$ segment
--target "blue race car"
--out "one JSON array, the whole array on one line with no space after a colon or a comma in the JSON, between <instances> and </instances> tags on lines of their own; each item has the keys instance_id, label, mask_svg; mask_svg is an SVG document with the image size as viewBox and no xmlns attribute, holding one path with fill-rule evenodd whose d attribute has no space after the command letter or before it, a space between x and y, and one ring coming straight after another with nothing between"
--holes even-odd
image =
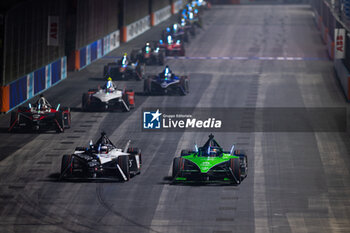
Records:
<instances>
[{"instance_id":1,"label":"blue race car","mask_svg":"<svg viewBox=\"0 0 350 233\"><path fill-rule=\"evenodd\" d=\"M173 73L172 72L168 66L166 66L164 70L156 76L151 76L144 80L144 93L149 95L154 94L176 94L185 95L190 92L189 91L189 80L188 76L177 76Z\"/></svg>"}]
</instances>

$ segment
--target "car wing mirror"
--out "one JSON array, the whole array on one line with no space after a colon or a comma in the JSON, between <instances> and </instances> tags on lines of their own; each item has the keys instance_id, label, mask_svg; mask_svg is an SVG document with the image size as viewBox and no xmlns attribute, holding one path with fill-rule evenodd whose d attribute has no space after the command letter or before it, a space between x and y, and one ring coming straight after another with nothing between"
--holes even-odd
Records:
<instances>
[{"instance_id":1,"label":"car wing mirror","mask_svg":"<svg viewBox=\"0 0 350 233\"><path fill-rule=\"evenodd\" d=\"M230 151L230 154L234 154L233 153L235 146L233 144Z\"/></svg>"}]
</instances>

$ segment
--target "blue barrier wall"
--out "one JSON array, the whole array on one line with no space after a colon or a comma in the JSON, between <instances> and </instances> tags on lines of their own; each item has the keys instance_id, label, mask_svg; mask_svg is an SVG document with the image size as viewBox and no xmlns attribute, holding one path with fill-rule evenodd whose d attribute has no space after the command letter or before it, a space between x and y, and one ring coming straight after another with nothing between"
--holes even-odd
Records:
<instances>
[{"instance_id":1,"label":"blue barrier wall","mask_svg":"<svg viewBox=\"0 0 350 233\"><path fill-rule=\"evenodd\" d=\"M10 84L10 108L13 108L19 104L27 100L27 76L23 77Z\"/></svg>"},{"instance_id":2,"label":"blue barrier wall","mask_svg":"<svg viewBox=\"0 0 350 233\"><path fill-rule=\"evenodd\" d=\"M79 49L79 60L80 64L77 66L75 66L77 70L80 70L91 64L93 62L110 52L120 46L119 36L119 30L114 32L113 32L103 38L100 39L84 47Z\"/></svg>"},{"instance_id":3,"label":"blue barrier wall","mask_svg":"<svg viewBox=\"0 0 350 233\"><path fill-rule=\"evenodd\" d=\"M59 60L51 64L51 85L55 84L57 82L61 79L61 60Z\"/></svg>"},{"instance_id":4,"label":"blue barrier wall","mask_svg":"<svg viewBox=\"0 0 350 233\"><path fill-rule=\"evenodd\" d=\"M45 67L42 68L38 70L34 71L34 94L36 94L40 92L46 88L45 79Z\"/></svg>"},{"instance_id":5,"label":"blue barrier wall","mask_svg":"<svg viewBox=\"0 0 350 233\"><path fill-rule=\"evenodd\" d=\"M80 50L80 68L82 68L86 66L87 65L86 62L86 47L85 47L81 49Z\"/></svg>"},{"instance_id":6,"label":"blue barrier wall","mask_svg":"<svg viewBox=\"0 0 350 233\"><path fill-rule=\"evenodd\" d=\"M97 47L98 41L96 41L90 45L91 51L91 62L97 59Z\"/></svg>"},{"instance_id":7,"label":"blue barrier wall","mask_svg":"<svg viewBox=\"0 0 350 233\"><path fill-rule=\"evenodd\" d=\"M344 14L349 21L350 18L350 0L343 0L343 10Z\"/></svg>"},{"instance_id":8,"label":"blue barrier wall","mask_svg":"<svg viewBox=\"0 0 350 233\"><path fill-rule=\"evenodd\" d=\"M38 94L61 81L66 78L66 56L58 60L43 67L9 84L10 88L9 93L9 112L13 109Z\"/></svg>"}]
</instances>

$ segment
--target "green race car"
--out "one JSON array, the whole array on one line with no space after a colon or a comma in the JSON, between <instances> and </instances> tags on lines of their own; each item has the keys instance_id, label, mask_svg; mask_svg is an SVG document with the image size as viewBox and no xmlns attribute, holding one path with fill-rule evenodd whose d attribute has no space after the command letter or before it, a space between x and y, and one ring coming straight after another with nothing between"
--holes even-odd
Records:
<instances>
[{"instance_id":1,"label":"green race car","mask_svg":"<svg viewBox=\"0 0 350 233\"><path fill-rule=\"evenodd\" d=\"M174 182L220 182L236 184L240 184L247 175L248 169L248 161L247 156L243 151L235 150L233 145L230 151L224 151L221 146L217 143L212 134L210 134L209 138L202 148L195 146L195 151L187 150L181 150L181 157L174 157L173 164L172 177Z\"/></svg>"}]
</instances>

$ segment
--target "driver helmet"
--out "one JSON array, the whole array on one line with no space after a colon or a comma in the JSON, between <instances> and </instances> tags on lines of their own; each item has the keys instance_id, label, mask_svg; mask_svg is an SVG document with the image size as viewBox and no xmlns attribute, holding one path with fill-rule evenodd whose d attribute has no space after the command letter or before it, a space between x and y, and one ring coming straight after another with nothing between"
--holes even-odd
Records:
<instances>
[{"instance_id":1,"label":"driver helmet","mask_svg":"<svg viewBox=\"0 0 350 233\"><path fill-rule=\"evenodd\" d=\"M178 24L174 24L173 26L173 30L176 31L177 31L178 27Z\"/></svg>"},{"instance_id":2,"label":"driver helmet","mask_svg":"<svg viewBox=\"0 0 350 233\"><path fill-rule=\"evenodd\" d=\"M110 76L107 80L108 80L106 84L107 93L108 92L113 92L115 89L113 84L112 79Z\"/></svg>"},{"instance_id":3,"label":"driver helmet","mask_svg":"<svg viewBox=\"0 0 350 233\"><path fill-rule=\"evenodd\" d=\"M127 53L124 53L122 59L122 66L126 66L128 63L127 57Z\"/></svg>"},{"instance_id":4,"label":"driver helmet","mask_svg":"<svg viewBox=\"0 0 350 233\"><path fill-rule=\"evenodd\" d=\"M214 148L210 150L210 156L215 156L217 152L217 149Z\"/></svg>"},{"instance_id":5,"label":"driver helmet","mask_svg":"<svg viewBox=\"0 0 350 233\"><path fill-rule=\"evenodd\" d=\"M173 40L171 35L169 35L168 34L167 39L168 44L172 44Z\"/></svg>"},{"instance_id":6,"label":"driver helmet","mask_svg":"<svg viewBox=\"0 0 350 233\"><path fill-rule=\"evenodd\" d=\"M171 77L172 73L169 67L170 66L165 66L165 68L163 72L164 76L166 79Z\"/></svg>"},{"instance_id":7,"label":"driver helmet","mask_svg":"<svg viewBox=\"0 0 350 233\"><path fill-rule=\"evenodd\" d=\"M108 147L104 145L102 147L101 145L100 153L104 153L107 154L108 152Z\"/></svg>"},{"instance_id":8,"label":"driver helmet","mask_svg":"<svg viewBox=\"0 0 350 233\"><path fill-rule=\"evenodd\" d=\"M38 110L43 111L47 110L49 107L48 103L47 102L47 101L43 95L44 94L40 94L40 97L38 101L37 102L37 106Z\"/></svg>"},{"instance_id":9,"label":"driver helmet","mask_svg":"<svg viewBox=\"0 0 350 233\"><path fill-rule=\"evenodd\" d=\"M186 23L184 18L182 18L181 21L181 26L184 27Z\"/></svg>"},{"instance_id":10,"label":"driver helmet","mask_svg":"<svg viewBox=\"0 0 350 233\"><path fill-rule=\"evenodd\" d=\"M146 53L149 53L151 48L150 49L150 44L151 43L147 42L145 48Z\"/></svg>"}]
</instances>

